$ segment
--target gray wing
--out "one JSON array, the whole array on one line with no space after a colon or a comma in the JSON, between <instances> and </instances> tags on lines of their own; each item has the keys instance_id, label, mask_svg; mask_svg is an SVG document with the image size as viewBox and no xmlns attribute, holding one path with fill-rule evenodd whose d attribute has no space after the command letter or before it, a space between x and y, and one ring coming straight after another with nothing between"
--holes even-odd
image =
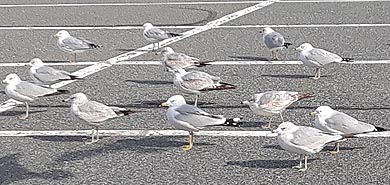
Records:
<instances>
[{"instance_id":1,"label":"gray wing","mask_svg":"<svg viewBox=\"0 0 390 185\"><path fill-rule=\"evenodd\" d=\"M94 101L87 101L87 102L83 104L78 106L79 110L79 112L74 114L78 115L81 119L82 119L88 122L95 123L101 122L111 118L117 117L117 114L109 107L101 103Z\"/></svg>"},{"instance_id":2,"label":"gray wing","mask_svg":"<svg viewBox=\"0 0 390 185\"><path fill-rule=\"evenodd\" d=\"M165 61L167 66L172 67L179 67L183 68L195 65L199 65L199 59L195 58L196 57L191 57L185 54L181 53L171 53L167 55L166 56L166 61Z\"/></svg>"},{"instance_id":3,"label":"gray wing","mask_svg":"<svg viewBox=\"0 0 390 185\"><path fill-rule=\"evenodd\" d=\"M264 42L266 46L270 49L274 48L283 47L283 46L285 42L284 38L283 37L280 33L276 32L273 32L264 36Z\"/></svg>"},{"instance_id":4,"label":"gray wing","mask_svg":"<svg viewBox=\"0 0 390 185\"><path fill-rule=\"evenodd\" d=\"M182 84L185 88L196 90L201 90L203 89L214 85L214 81L208 76L202 73L196 72L191 72L193 71L189 72L186 75L182 76L183 81Z\"/></svg>"},{"instance_id":5,"label":"gray wing","mask_svg":"<svg viewBox=\"0 0 390 185\"><path fill-rule=\"evenodd\" d=\"M297 99L294 95L298 94L297 92L279 91L270 91L263 93L259 94L255 94L255 99L257 104L262 107L266 107L267 109L274 110L281 110L286 108L297 100Z\"/></svg>"},{"instance_id":6,"label":"gray wing","mask_svg":"<svg viewBox=\"0 0 390 185\"><path fill-rule=\"evenodd\" d=\"M176 119L182 121L186 122L196 127L203 127L207 126L220 125L224 123L226 119L221 115L212 115L194 106L186 104L180 106L175 109L179 114L175 116Z\"/></svg>"},{"instance_id":7,"label":"gray wing","mask_svg":"<svg viewBox=\"0 0 390 185\"><path fill-rule=\"evenodd\" d=\"M55 89L45 87L34 84L27 82L23 81L16 85L15 91L19 93L20 94L33 98L52 94L57 92L57 90Z\"/></svg>"},{"instance_id":8,"label":"gray wing","mask_svg":"<svg viewBox=\"0 0 390 185\"><path fill-rule=\"evenodd\" d=\"M330 142L338 140L342 138L342 136L338 135L333 135L325 133L318 129L310 127L300 126L299 129L294 132L293 135L294 136L290 143L292 143L299 146L303 146L307 147L311 149L321 148L326 144Z\"/></svg>"},{"instance_id":9,"label":"gray wing","mask_svg":"<svg viewBox=\"0 0 390 185\"><path fill-rule=\"evenodd\" d=\"M169 38L168 34L166 34L166 32L158 28L152 28L144 32L144 35L149 38L153 38L159 40L163 40Z\"/></svg>"},{"instance_id":10,"label":"gray wing","mask_svg":"<svg viewBox=\"0 0 390 185\"><path fill-rule=\"evenodd\" d=\"M327 125L326 126L344 133L345 134L353 134L369 132L376 130L374 126L363 122L361 122L354 118L344 113L340 112L335 112L330 118L326 119L325 120L325 121Z\"/></svg>"},{"instance_id":11,"label":"gray wing","mask_svg":"<svg viewBox=\"0 0 390 185\"><path fill-rule=\"evenodd\" d=\"M32 75L34 75L34 77L43 82L52 82L60 80L67 80L71 79L68 72L60 70L57 70L51 67L45 66L43 66L37 69L36 68L36 73Z\"/></svg>"},{"instance_id":12,"label":"gray wing","mask_svg":"<svg viewBox=\"0 0 390 185\"><path fill-rule=\"evenodd\" d=\"M69 37L63 40L64 46L65 48L73 50L85 50L93 48L90 46L95 44L85 39L81 38L71 37Z\"/></svg>"},{"instance_id":13,"label":"gray wing","mask_svg":"<svg viewBox=\"0 0 390 185\"><path fill-rule=\"evenodd\" d=\"M328 64L334 62L341 62L342 60L343 59L339 56L335 54L322 49L319 49L315 48L309 51L308 52L306 56L305 56L307 60L314 61L322 65Z\"/></svg>"}]
</instances>

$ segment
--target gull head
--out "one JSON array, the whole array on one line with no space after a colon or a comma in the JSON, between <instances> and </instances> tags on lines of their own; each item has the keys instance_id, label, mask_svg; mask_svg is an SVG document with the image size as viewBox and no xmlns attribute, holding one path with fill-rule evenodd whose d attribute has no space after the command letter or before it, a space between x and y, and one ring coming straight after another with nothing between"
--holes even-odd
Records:
<instances>
[{"instance_id":1,"label":"gull head","mask_svg":"<svg viewBox=\"0 0 390 185\"><path fill-rule=\"evenodd\" d=\"M311 44L307 43L304 43L302 44L297 48L294 50L301 51L309 50L313 49L313 46Z\"/></svg>"},{"instance_id":2,"label":"gull head","mask_svg":"<svg viewBox=\"0 0 390 185\"><path fill-rule=\"evenodd\" d=\"M63 100L63 102L66 102L71 101L72 104L80 104L88 100L87 96L83 93L76 93L72 95L68 98Z\"/></svg>"},{"instance_id":3,"label":"gull head","mask_svg":"<svg viewBox=\"0 0 390 185\"><path fill-rule=\"evenodd\" d=\"M69 32L65 30L60 30L62 31L57 32L54 36L58 38L65 38L70 37L70 36Z\"/></svg>"},{"instance_id":4,"label":"gull head","mask_svg":"<svg viewBox=\"0 0 390 185\"><path fill-rule=\"evenodd\" d=\"M41 59L37 58L32 58L34 59L31 59L29 63L26 65L34 67L39 67L44 66L44 65Z\"/></svg>"},{"instance_id":5,"label":"gull head","mask_svg":"<svg viewBox=\"0 0 390 185\"><path fill-rule=\"evenodd\" d=\"M334 111L331 107L327 106L322 106L318 107L315 111L310 113L310 115L317 117L321 117L325 119L326 119L331 116L332 112Z\"/></svg>"},{"instance_id":6,"label":"gull head","mask_svg":"<svg viewBox=\"0 0 390 185\"><path fill-rule=\"evenodd\" d=\"M13 74L8 74L6 77L2 82L5 84L17 84L21 82L21 81L20 77L16 74L12 73Z\"/></svg>"},{"instance_id":7,"label":"gull head","mask_svg":"<svg viewBox=\"0 0 390 185\"><path fill-rule=\"evenodd\" d=\"M298 129L298 126L297 126L291 122L284 122L280 124L277 129L272 131L274 133L279 133L277 134L286 133L292 133Z\"/></svg>"},{"instance_id":8,"label":"gull head","mask_svg":"<svg viewBox=\"0 0 390 185\"><path fill-rule=\"evenodd\" d=\"M145 23L144 22L143 27L145 30L152 28L154 26L150 23Z\"/></svg>"},{"instance_id":9,"label":"gull head","mask_svg":"<svg viewBox=\"0 0 390 185\"><path fill-rule=\"evenodd\" d=\"M274 32L274 30L273 29L269 27L266 27L262 29L263 30L259 32L264 35Z\"/></svg>"},{"instance_id":10,"label":"gull head","mask_svg":"<svg viewBox=\"0 0 390 185\"><path fill-rule=\"evenodd\" d=\"M171 97L165 102L160 105L162 107L173 107L171 106L186 104L186 102L183 96L181 95L175 95Z\"/></svg>"}]
</instances>

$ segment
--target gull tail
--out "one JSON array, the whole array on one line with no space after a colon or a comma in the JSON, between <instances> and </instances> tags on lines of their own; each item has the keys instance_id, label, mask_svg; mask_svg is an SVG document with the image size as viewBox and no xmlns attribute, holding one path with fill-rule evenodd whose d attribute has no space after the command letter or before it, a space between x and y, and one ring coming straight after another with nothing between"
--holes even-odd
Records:
<instances>
[{"instance_id":1,"label":"gull tail","mask_svg":"<svg viewBox=\"0 0 390 185\"><path fill-rule=\"evenodd\" d=\"M72 80L78 80L83 78L78 76L73 75L69 75L69 76L71 79Z\"/></svg>"},{"instance_id":2,"label":"gull tail","mask_svg":"<svg viewBox=\"0 0 390 185\"><path fill-rule=\"evenodd\" d=\"M104 47L102 45L98 45L93 43L89 43L88 46L92 49L94 49Z\"/></svg>"},{"instance_id":3,"label":"gull tail","mask_svg":"<svg viewBox=\"0 0 390 185\"><path fill-rule=\"evenodd\" d=\"M231 119L226 119L225 123L221 125L224 126L229 126L236 127L240 127L241 123L242 124L241 120L243 119L241 118L229 118Z\"/></svg>"},{"instance_id":4,"label":"gull tail","mask_svg":"<svg viewBox=\"0 0 390 185\"><path fill-rule=\"evenodd\" d=\"M136 113L136 111L126 110L128 109L117 107L109 107L119 116L124 116L134 113Z\"/></svg>"},{"instance_id":5,"label":"gull tail","mask_svg":"<svg viewBox=\"0 0 390 185\"><path fill-rule=\"evenodd\" d=\"M56 92L49 94L44 95L45 97L48 96L52 96L66 94L70 93L70 91L68 90L57 90Z\"/></svg>"},{"instance_id":6,"label":"gull tail","mask_svg":"<svg viewBox=\"0 0 390 185\"><path fill-rule=\"evenodd\" d=\"M235 85L223 82L218 82L220 83L215 86L200 90L202 91L206 91L219 90L225 90L232 89L236 89L237 86Z\"/></svg>"},{"instance_id":7,"label":"gull tail","mask_svg":"<svg viewBox=\"0 0 390 185\"><path fill-rule=\"evenodd\" d=\"M283 47L284 46L285 48L289 48L287 47L294 45L291 43L284 43Z\"/></svg>"},{"instance_id":8,"label":"gull tail","mask_svg":"<svg viewBox=\"0 0 390 185\"><path fill-rule=\"evenodd\" d=\"M298 100L302 100L303 99L315 97L313 94L307 93L301 93L303 94L298 94Z\"/></svg>"},{"instance_id":9,"label":"gull tail","mask_svg":"<svg viewBox=\"0 0 390 185\"><path fill-rule=\"evenodd\" d=\"M376 128L375 132L380 132L389 131L387 129L380 127L375 126L375 130Z\"/></svg>"},{"instance_id":10,"label":"gull tail","mask_svg":"<svg viewBox=\"0 0 390 185\"><path fill-rule=\"evenodd\" d=\"M347 62L353 62L354 59L352 58L342 58L342 61Z\"/></svg>"},{"instance_id":11,"label":"gull tail","mask_svg":"<svg viewBox=\"0 0 390 185\"><path fill-rule=\"evenodd\" d=\"M199 65L198 63L197 67L202 67L210 65L212 65L208 63L213 62L215 61L199 61Z\"/></svg>"},{"instance_id":12,"label":"gull tail","mask_svg":"<svg viewBox=\"0 0 390 185\"><path fill-rule=\"evenodd\" d=\"M183 34L170 32L166 34L170 35L168 36L171 37L175 37L180 36Z\"/></svg>"}]
</instances>

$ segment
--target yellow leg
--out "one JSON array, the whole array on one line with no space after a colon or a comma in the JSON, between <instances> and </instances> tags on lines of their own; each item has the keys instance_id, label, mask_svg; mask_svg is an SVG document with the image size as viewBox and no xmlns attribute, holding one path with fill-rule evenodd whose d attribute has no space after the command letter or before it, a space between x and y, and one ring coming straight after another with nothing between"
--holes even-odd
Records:
<instances>
[{"instance_id":1,"label":"yellow leg","mask_svg":"<svg viewBox=\"0 0 390 185\"><path fill-rule=\"evenodd\" d=\"M189 144L188 145L184 145L183 148L184 151L187 151L191 149L193 145L193 133L191 130L189 133Z\"/></svg>"},{"instance_id":2,"label":"yellow leg","mask_svg":"<svg viewBox=\"0 0 390 185\"><path fill-rule=\"evenodd\" d=\"M340 145L338 141L335 145L334 150L329 152L332 154L336 154L339 153L339 145Z\"/></svg>"}]
</instances>

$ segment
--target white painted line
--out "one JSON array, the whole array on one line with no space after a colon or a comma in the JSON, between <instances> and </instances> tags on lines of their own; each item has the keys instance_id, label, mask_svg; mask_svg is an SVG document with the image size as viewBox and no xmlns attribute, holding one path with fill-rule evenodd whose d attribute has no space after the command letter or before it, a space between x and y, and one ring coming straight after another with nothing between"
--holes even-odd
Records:
<instances>
[{"instance_id":1,"label":"white painted line","mask_svg":"<svg viewBox=\"0 0 390 185\"><path fill-rule=\"evenodd\" d=\"M341 23L334 24L328 23L330 24L295 24L297 25L289 24L265 25L222 25L214 27L214 29L236 29L259 28L270 27L275 28L310 28L345 27L389 27L390 25L386 23L380 24L358 23L345 24ZM26 26L0 26L0 30L141 30L144 28L141 26L84 26L30 26L32 27ZM192 29L197 28L202 26L155 26L163 29Z\"/></svg>"},{"instance_id":2,"label":"white painted line","mask_svg":"<svg viewBox=\"0 0 390 185\"><path fill-rule=\"evenodd\" d=\"M178 130L99 130L99 136L123 136L136 137L159 136L187 136L190 134L186 131ZM91 130L55 130L51 131L0 131L0 137L15 137L36 136L90 136L92 132ZM197 132L194 132L194 135L199 136L213 136L217 137L224 136L247 137L256 137L260 136L267 137L274 137L277 135L269 131L201 131Z\"/></svg>"},{"instance_id":3,"label":"white painted line","mask_svg":"<svg viewBox=\"0 0 390 185\"><path fill-rule=\"evenodd\" d=\"M188 136L189 133L187 131L177 130L99 130L99 136L118 136L139 137L162 136ZM50 131L0 131L0 137L15 137L38 136L45 136L49 137L58 136L90 136L92 132L91 130L52 130ZM196 136L224 137L277 137L277 134L270 131L200 131L198 132L194 132L195 137ZM354 136L359 138L374 137L390 137L390 131L386 131L384 132L376 132L365 134L361 134Z\"/></svg>"},{"instance_id":4,"label":"white painted line","mask_svg":"<svg viewBox=\"0 0 390 185\"><path fill-rule=\"evenodd\" d=\"M264 1L260 3L238 11L224 16L220 18L210 22L205 25L185 32L180 36L171 38L164 40L159 43L160 47L163 47L179 41L189 37L203 32L211 29L215 27L243 16L252 12L268 6L278 1L279 0L270 0L268 1ZM134 51L128 52L99 63L87 67L73 73L72 74L80 77L84 77L95 73L110 67L115 64L121 61L127 61L135 57L145 54L153 48L153 44L149 44ZM19 104L23 104L24 103L11 99L10 99L0 105L0 112L3 112L7 110L11 109L15 107ZM69 81L64 81L50 86L54 88L59 88L71 83L75 80L71 80Z\"/></svg>"},{"instance_id":5,"label":"white painted line","mask_svg":"<svg viewBox=\"0 0 390 185\"><path fill-rule=\"evenodd\" d=\"M215 65L300 65L304 64L300 61L242 61L232 60L230 61L217 61L211 62L208 64ZM161 65L161 61L121 61L114 64L112 65ZM51 66L86 66L95 65L99 63L100 62L86 62L68 63L70 62L62 63L51 63L49 62L44 64ZM390 60L360 60L362 61L346 62L341 62L341 64L390 64ZM25 67L25 63L0 63L0 67Z\"/></svg>"},{"instance_id":6,"label":"white painted line","mask_svg":"<svg viewBox=\"0 0 390 185\"><path fill-rule=\"evenodd\" d=\"M210 1L200 2L194 1L196 2L172 2L144 3L77 3L55 4L0 4L0 8L8 8L29 7L76 7L95 6L152 6L173 5L209 5L230 4L256 4L261 2L263 1L230 1L220 2Z\"/></svg>"},{"instance_id":7,"label":"white painted line","mask_svg":"<svg viewBox=\"0 0 390 185\"><path fill-rule=\"evenodd\" d=\"M338 3L349 2L347 3L354 2L387 2L390 0L295 0L297 1L291 0L281 0L280 3Z\"/></svg>"}]
</instances>

